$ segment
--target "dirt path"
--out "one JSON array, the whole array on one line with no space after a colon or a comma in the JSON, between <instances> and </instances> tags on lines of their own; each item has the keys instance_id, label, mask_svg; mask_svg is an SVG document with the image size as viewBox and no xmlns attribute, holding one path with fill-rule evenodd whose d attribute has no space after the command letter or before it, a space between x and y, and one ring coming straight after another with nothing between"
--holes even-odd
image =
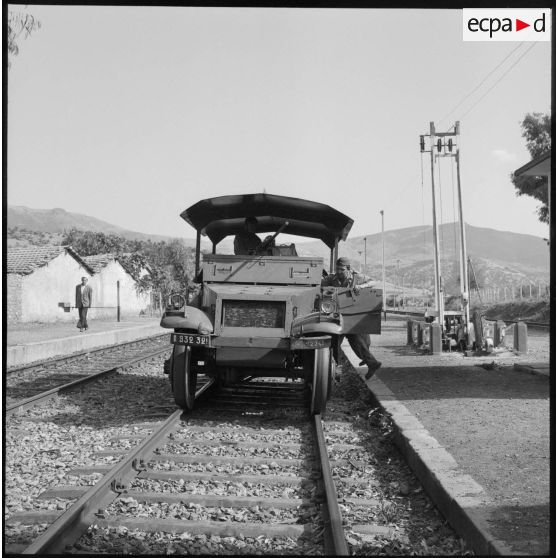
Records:
<instances>
[{"instance_id":1,"label":"dirt path","mask_svg":"<svg viewBox=\"0 0 558 558\"><path fill-rule=\"evenodd\" d=\"M373 336L374 355L385 364L377 375L456 460L462 469L476 480L486 491L488 512L495 537L506 541L518 552L543 555L549 550L550 486L550 409L548 377L517 371L512 367L515 362L549 362L549 335L539 332L529 338L528 355L517 356L510 352L486 357L465 357L460 354L422 355L406 345L405 322L388 321L383 327L382 336ZM493 363L493 367L487 370L479 365Z\"/></svg>"}]
</instances>

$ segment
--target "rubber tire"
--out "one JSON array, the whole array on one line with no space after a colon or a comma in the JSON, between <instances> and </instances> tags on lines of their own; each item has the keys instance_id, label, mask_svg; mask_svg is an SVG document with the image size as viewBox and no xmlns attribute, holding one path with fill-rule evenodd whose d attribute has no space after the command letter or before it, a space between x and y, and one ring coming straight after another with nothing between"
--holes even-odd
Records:
<instances>
[{"instance_id":1,"label":"rubber tire","mask_svg":"<svg viewBox=\"0 0 558 558\"><path fill-rule=\"evenodd\" d=\"M310 411L312 415L319 414L325 412L326 405L331 382L331 348L322 348L314 350L314 355L313 374L312 389L310 407Z\"/></svg>"},{"instance_id":2,"label":"rubber tire","mask_svg":"<svg viewBox=\"0 0 558 558\"><path fill-rule=\"evenodd\" d=\"M174 351L172 361L172 389L176 404L181 408L187 411L191 411L194 407L197 378L197 372L193 371L191 366L192 354L192 347L186 346L184 350Z\"/></svg>"}]
</instances>

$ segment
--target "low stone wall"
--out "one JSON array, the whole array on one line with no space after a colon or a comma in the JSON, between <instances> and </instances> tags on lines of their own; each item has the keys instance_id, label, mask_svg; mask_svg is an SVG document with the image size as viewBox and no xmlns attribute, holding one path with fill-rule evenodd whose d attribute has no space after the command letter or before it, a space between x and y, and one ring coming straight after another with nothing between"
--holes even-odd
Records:
<instances>
[{"instance_id":1,"label":"low stone wall","mask_svg":"<svg viewBox=\"0 0 558 558\"><path fill-rule=\"evenodd\" d=\"M54 339L22 345L9 346L6 350L6 367L20 366L59 356L86 351L92 349L139 339L164 332L158 323L122 329L113 330L96 333L79 334L69 337Z\"/></svg>"}]
</instances>

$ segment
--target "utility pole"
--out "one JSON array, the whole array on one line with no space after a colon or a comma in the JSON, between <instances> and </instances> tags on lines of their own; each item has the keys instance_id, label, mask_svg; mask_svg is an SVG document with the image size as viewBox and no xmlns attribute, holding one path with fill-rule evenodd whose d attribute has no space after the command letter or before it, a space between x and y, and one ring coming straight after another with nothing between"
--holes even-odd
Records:
<instances>
[{"instance_id":1,"label":"utility pole","mask_svg":"<svg viewBox=\"0 0 558 558\"><path fill-rule=\"evenodd\" d=\"M460 248L461 278L462 302L465 313L465 323L468 328L469 321L469 289L468 278L467 259L465 222L463 216L462 193L460 175L460 152L459 145L456 149L455 159L456 159L457 186L458 192L458 212L460 224L460 240L461 244ZM457 121L454 128L457 136L460 132L460 122Z\"/></svg>"},{"instance_id":2,"label":"utility pole","mask_svg":"<svg viewBox=\"0 0 558 558\"><path fill-rule=\"evenodd\" d=\"M430 134L420 135L420 142L421 152L425 152L425 136L430 136L430 147L432 194L433 229L435 270L435 301L439 322L444 323L444 300L441 270L436 201L435 167L441 157L448 157L455 158L456 164L460 231L460 270L462 305L467 325L469 321L469 296L468 273L466 245L465 224L463 217L462 195L461 190L459 149L456 142L460 132L460 123L456 121L452 131L440 133L436 132L434 122L430 122ZM440 183L437 188L442 188Z\"/></svg>"},{"instance_id":3,"label":"utility pole","mask_svg":"<svg viewBox=\"0 0 558 558\"><path fill-rule=\"evenodd\" d=\"M364 272L366 275L367 271L367 239L365 235L364 237Z\"/></svg>"},{"instance_id":4,"label":"utility pole","mask_svg":"<svg viewBox=\"0 0 558 558\"><path fill-rule=\"evenodd\" d=\"M383 293L383 298L384 320L386 316L386 297L385 274L385 255L384 232L384 210L381 210L382 233L381 237L382 241L382 271Z\"/></svg>"}]
</instances>

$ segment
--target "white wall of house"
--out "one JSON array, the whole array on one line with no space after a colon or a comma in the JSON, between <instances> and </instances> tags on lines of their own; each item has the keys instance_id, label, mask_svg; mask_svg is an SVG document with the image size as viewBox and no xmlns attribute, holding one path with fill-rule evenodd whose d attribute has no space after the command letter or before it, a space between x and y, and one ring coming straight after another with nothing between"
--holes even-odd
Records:
<instances>
[{"instance_id":1,"label":"white wall of house","mask_svg":"<svg viewBox=\"0 0 558 558\"><path fill-rule=\"evenodd\" d=\"M58 256L54 258L46 265L39 268L30 274L23 276L21 290L21 322L28 322L36 321L41 322L70 321L78 319L77 310L66 312L58 306L58 302L69 302L73 307L75 303L75 287L80 281L83 276L91 277L90 273L73 257L65 251Z\"/></svg>"},{"instance_id":2,"label":"white wall of house","mask_svg":"<svg viewBox=\"0 0 558 558\"><path fill-rule=\"evenodd\" d=\"M120 281L120 313L121 317L127 317L137 316L148 307L150 300L149 294L138 294L136 290L136 282L125 270L117 260L114 260L109 263L100 271L94 274L89 283L93 291L93 308L88 312L88 317L95 318L99 318L116 319L117 293L117 281ZM94 308L103 306L105 308Z\"/></svg>"}]
</instances>

